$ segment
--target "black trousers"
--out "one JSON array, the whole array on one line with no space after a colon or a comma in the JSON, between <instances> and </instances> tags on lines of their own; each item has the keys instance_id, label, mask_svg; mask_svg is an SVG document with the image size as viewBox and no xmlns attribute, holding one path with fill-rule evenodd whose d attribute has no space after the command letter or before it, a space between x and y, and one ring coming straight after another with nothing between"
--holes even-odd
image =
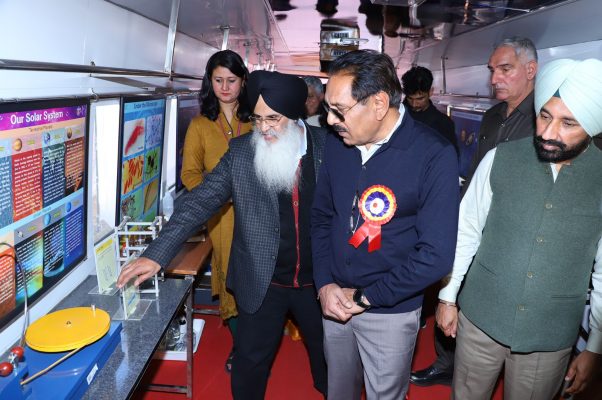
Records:
<instances>
[{"instance_id":1,"label":"black trousers","mask_svg":"<svg viewBox=\"0 0 602 400\"><path fill-rule=\"evenodd\" d=\"M290 288L270 285L265 298L259 310L253 314L249 314L239 309L237 334L235 340L235 351L233 361L231 380L231 387L234 400L259 400L264 399L268 379L271 367L282 338L282 334L287 314L290 311L298 324L308 351L312 376L315 388L323 394L327 394L327 383L326 364L323 351L323 331L320 308L314 287ZM291 384L294 388L294 377L291 377Z\"/></svg>"},{"instance_id":2,"label":"black trousers","mask_svg":"<svg viewBox=\"0 0 602 400\"><path fill-rule=\"evenodd\" d=\"M454 368L455 346L455 339L451 337L446 337L441 329L438 328L435 322L434 333L434 343L437 357L432 366L444 372L453 373ZM425 312L434 312L438 304L438 298L439 284L435 284L426 289L422 308L423 318L426 319L427 315L424 315Z\"/></svg>"},{"instance_id":3,"label":"black trousers","mask_svg":"<svg viewBox=\"0 0 602 400\"><path fill-rule=\"evenodd\" d=\"M437 358L433 364L433 366L444 372L453 373L454 367L455 348L456 342L454 338L445 336L442 330L435 326L435 335L434 339Z\"/></svg>"}]
</instances>

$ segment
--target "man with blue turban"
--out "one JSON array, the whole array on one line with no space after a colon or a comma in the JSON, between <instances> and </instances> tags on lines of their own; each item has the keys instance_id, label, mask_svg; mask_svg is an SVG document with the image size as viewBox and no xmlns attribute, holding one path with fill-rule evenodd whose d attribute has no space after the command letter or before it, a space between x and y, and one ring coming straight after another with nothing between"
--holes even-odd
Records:
<instances>
[{"instance_id":1,"label":"man with blue turban","mask_svg":"<svg viewBox=\"0 0 602 400\"><path fill-rule=\"evenodd\" d=\"M452 398L465 400L490 398L500 372L504 368L504 395L506 399L553 399L565 380L568 395L583 391L602 358L602 154L592 143L592 137L602 132L602 61L594 59L580 61L561 59L550 62L539 72L535 88L536 133L534 137L501 144L487 154L480 164L461 203L457 246L451 281L439 292L439 298L446 306L439 305L436 321L447 336L457 336ZM590 330L586 349L572 361L567 371L572 348L576 341L591 280L592 284Z\"/></svg>"}]
</instances>

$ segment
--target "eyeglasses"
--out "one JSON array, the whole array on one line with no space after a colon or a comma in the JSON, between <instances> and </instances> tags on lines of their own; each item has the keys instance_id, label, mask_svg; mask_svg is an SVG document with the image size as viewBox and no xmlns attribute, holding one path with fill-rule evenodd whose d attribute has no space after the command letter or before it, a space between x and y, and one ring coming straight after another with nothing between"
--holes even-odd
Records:
<instances>
[{"instance_id":1,"label":"eyeglasses","mask_svg":"<svg viewBox=\"0 0 602 400\"><path fill-rule=\"evenodd\" d=\"M252 122L258 125L264 122L269 126L272 127L276 126L282 118L283 117L282 115L278 116L272 115L273 116L268 116L264 118L257 116L259 115L252 114L249 118Z\"/></svg>"},{"instance_id":2,"label":"eyeglasses","mask_svg":"<svg viewBox=\"0 0 602 400\"><path fill-rule=\"evenodd\" d=\"M346 114L354 107L363 100L358 100L358 101L343 112L329 106L326 102L322 102L322 105L327 114L332 113L340 122L344 122L345 120L345 114Z\"/></svg>"}]
</instances>

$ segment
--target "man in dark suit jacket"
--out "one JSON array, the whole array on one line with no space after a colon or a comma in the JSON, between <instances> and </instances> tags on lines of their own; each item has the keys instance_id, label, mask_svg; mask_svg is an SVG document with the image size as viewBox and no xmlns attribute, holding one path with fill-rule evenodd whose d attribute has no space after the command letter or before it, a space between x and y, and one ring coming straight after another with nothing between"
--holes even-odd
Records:
<instances>
[{"instance_id":1,"label":"man in dark suit jacket","mask_svg":"<svg viewBox=\"0 0 602 400\"><path fill-rule=\"evenodd\" d=\"M186 194L180 205L155 241L150 244L141 257L124 268L118 282L120 286L137 275L136 285L166 266L179 250L180 245L228 201L232 199L235 212L235 221L227 285L233 291L239 311L239 317L232 371L232 392L235 399L263 399L271 365L279 345L286 316L289 311L294 315L301 329L309 354L315 389L325 394L327 390L320 308L313 283L310 238L310 208L326 135L320 128L309 127L301 120L308 88L301 78L274 72L256 71L250 75L247 87L250 105L255 109L250 118L255 122L254 132L231 140L228 151L202 184Z\"/></svg>"}]
</instances>

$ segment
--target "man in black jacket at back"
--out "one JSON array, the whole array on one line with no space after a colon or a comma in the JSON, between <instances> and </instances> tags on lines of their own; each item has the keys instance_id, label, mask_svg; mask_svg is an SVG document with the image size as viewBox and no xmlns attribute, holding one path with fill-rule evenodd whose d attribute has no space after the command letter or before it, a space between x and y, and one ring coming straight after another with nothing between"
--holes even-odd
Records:
<instances>
[{"instance_id":1,"label":"man in black jacket at back","mask_svg":"<svg viewBox=\"0 0 602 400\"><path fill-rule=\"evenodd\" d=\"M424 67L416 66L405 72L401 79L405 96L403 104L413 119L425 124L447 139L454 147L458 155L459 150L453 121L446 115L435 108L430 98L435 90L432 86L433 80L433 76L430 70ZM420 319L420 324L421 328L426 328L426 310L425 305L429 303L425 298Z\"/></svg>"},{"instance_id":2,"label":"man in black jacket at back","mask_svg":"<svg viewBox=\"0 0 602 400\"><path fill-rule=\"evenodd\" d=\"M405 95L404 104L409 111L412 118L427 125L439 133L455 146L456 152L458 152L458 145L453 121L447 116L436 109L430 99L434 90L432 86L433 76L430 70L420 66L416 66L407 71L402 77L403 90Z\"/></svg>"}]
</instances>

